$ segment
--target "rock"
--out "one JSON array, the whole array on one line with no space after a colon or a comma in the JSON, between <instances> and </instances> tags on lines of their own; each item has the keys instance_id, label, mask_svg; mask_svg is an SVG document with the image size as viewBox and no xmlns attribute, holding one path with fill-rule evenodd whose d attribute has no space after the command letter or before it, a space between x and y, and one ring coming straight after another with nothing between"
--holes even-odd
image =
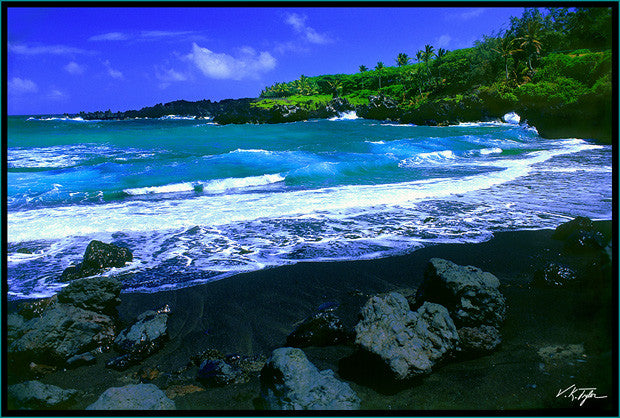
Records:
<instances>
[{"instance_id":1,"label":"rock","mask_svg":"<svg viewBox=\"0 0 620 418\"><path fill-rule=\"evenodd\" d=\"M44 384L38 381L28 381L13 385L8 387L8 398L9 408L15 407L21 409L60 409L68 406L75 398L78 392L77 390L69 389L65 390L59 387L52 385Z\"/></svg>"},{"instance_id":2,"label":"rock","mask_svg":"<svg viewBox=\"0 0 620 418\"><path fill-rule=\"evenodd\" d=\"M360 400L348 384L336 379L332 370L319 371L307 358L301 349L288 347L274 350L261 372L260 379L261 388L260 393L265 409L272 410L354 410L359 408Z\"/></svg>"},{"instance_id":3,"label":"rock","mask_svg":"<svg viewBox=\"0 0 620 418\"><path fill-rule=\"evenodd\" d=\"M600 231L588 231L580 230L572 233L565 240L565 248L570 251L576 252L583 251L602 251L605 247L608 241Z\"/></svg>"},{"instance_id":4,"label":"rock","mask_svg":"<svg viewBox=\"0 0 620 418\"><path fill-rule=\"evenodd\" d=\"M129 249L111 244L104 243L100 241L94 240L88 244L83 258L83 262L73 266L71 266L64 270L60 278L61 281L69 281L98 274L111 267L124 267L125 263L133 260L133 254Z\"/></svg>"},{"instance_id":5,"label":"rock","mask_svg":"<svg viewBox=\"0 0 620 418\"><path fill-rule=\"evenodd\" d=\"M574 270L566 266L552 262L548 262L543 268L537 270L534 274L532 285L540 287L558 288L572 285L577 282L577 276Z\"/></svg>"},{"instance_id":6,"label":"rock","mask_svg":"<svg viewBox=\"0 0 620 418\"><path fill-rule=\"evenodd\" d=\"M185 395L196 392L204 391L205 389L201 387L194 385L174 385L167 388L165 393L168 398L173 399L177 397L185 396Z\"/></svg>"},{"instance_id":7,"label":"rock","mask_svg":"<svg viewBox=\"0 0 620 418\"><path fill-rule=\"evenodd\" d=\"M471 354L485 353L495 350L501 342L501 338L500 333L497 328L486 325L482 325L478 327L463 327L458 329L459 339L459 347L461 352Z\"/></svg>"},{"instance_id":8,"label":"rock","mask_svg":"<svg viewBox=\"0 0 620 418\"><path fill-rule=\"evenodd\" d=\"M157 367L147 367L145 368L141 368L137 373L137 377L139 378L140 382L145 383L153 380L160 376L161 373Z\"/></svg>"},{"instance_id":9,"label":"rock","mask_svg":"<svg viewBox=\"0 0 620 418\"><path fill-rule=\"evenodd\" d=\"M402 113L396 101L388 97L381 94L374 96L368 96L369 104L364 106L359 106L355 109L358 116L368 119L387 120L395 120L399 119Z\"/></svg>"},{"instance_id":10,"label":"rock","mask_svg":"<svg viewBox=\"0 0 620 418\"><path fill-rule=\"evenodd\" d=\"M492 274L471 266L460 266L449 261L437 258L430 260L424 275L424 280L416 295L416 302L418 306L424 302L432 302L440 304L446 307L457 326L476 326L485 324L498 327L505 319L505 299L499 290L499 280Z\"/></svg>"},{"instance_id":11,"label":"rock","mask_svg":"<svg viewBox=\"0 0 620 418\"><path fill-rule=\"evenodd\" d=\"M57 367L43 364L39 364L32 362L31 362L28 367L31 374L38 378L51 373L55 372L57 369Z\"/></svg>"},{"instance_id":12,"label":"rock","mask_svg":"<svg viewBox=\"0 0 620 418\"><path fill-rule=\"evenodd\" d=\"M430 372L433 366L455 348L458 341L458 334L456 328L445 307L432 303L424 303L416 312L412 312L405 297L398 293L392 292L383 297L375 296L368 301L361 310L361 321L355 326L356 336L355 342L362 349L378 356L388 367L396 380L404 380Z\"/></svg>"},{"instance_id":13,"label":"rock","mask_svg":"<svg viewBox=\"0 0 620 418\"><path fill-rule=\"evenodd\" d=\"M323 346L336 345L348 342L353 339L352 333L347 330L342 323L341 319L334 312L338 305L331 304L327 303L320 306L319 311L308 317L287 337L286 345L292 347Z\"/></svg>"},{"instance_id":14,"label":"rock","mask_svg":"<svg viewBox=\"0 0 620 418\"><path fill-rule=\"evenodd\" d=\"M107 363L108 367L119 370L123 370L139 362L159 350L168 338L167 327L168 314L163 310L157 311L147 311L137 317L137 321L130 327L120 332L114 341L115 348L120 352L124 354L111 360Z\"/></svg>"},{"instance_id":15,"label":"rock","mask_svg":"<svg viewBox=\"0 0 620 418\"><path fill-rule=\"evenodd\" d=\"M29 249L25 248L20 248L16 250L16 253L23 254L33 254L33 251Z\"/></svg>"},{"instance_id":16,"label":"rock","mask_svg":"<svg viewBox=\"0 0 620 418\"><path fill-rule=\"evenodd\" d=\"M20 315L16 313L12 313L7 315L7 321L6 325L7 335L7 342L10 343L19 338L23 333L23 329L25 322L24 318Z\"/></svg>"},{"instance_id":17,"label":"rock","mask_svg":"<svg viewBox=\"0 0 620 418\"><path fill-rule=\"evenodd\" d=\"M594 225L590 218L578 216L572 220L562 224L557 227L552 236L554 238L560 240L564 240L574 233L580 231L594 231Z\"/></svg>"},{"instance_id":18,"label":"rock","mask_svg":"<svg viewBox=\"0 0 620 418\"><path fill-rule=\"evenodd\" d=\"M23 357L31 361L40 361L47 364L62 363L76 354L91 350L101 346L105 347L110 345L114 339L115 328L113 319L106 315L86 310L68 304L58 303L46 310L41 317L34 318L24 323L21 336L8 346L8 352L18 357Z\"/></svg>"},{"instance_id":19,"label":"rock","mask_svg":"<svg viewBox=\"0 0 620 418\"><path fill-rule=\"evenodd\" d=\"M108 389L92 404L85 408L88 410L175 410L176 407L173 401L167 397L165 393L156 386L152 384L134 384L121 387L113 387Z\"/></svg>"},{"instance_id":20,"label":"rock","mask_svg":"<svg viewBox=\"0 0 620 418\"><path fill-rule=\"evenodd\" d=\"M72 368L76 368L81 366L95 364L96 362L96 358L92 352L88 352L79 354L73 356L66 361L67 367Z\"/></svg>"},{"instance_id":21,"label":"rock","mask_svg":"<svg viewBox=\"0 0 620 418\"><path fill-rule=\"evenodd\" d=\"M83 309L101 313L116 315L115 307L121 302L120 297L120 293L122 285L119 279L111 277L94 277L74 280L67 286L60 291L57 296L59 302L69 304Z\"/></svg>"},{"instance_id":22,"label":"rock","mask_svg":"<svg viewBox=\"0 0 620 418\"><path fill-rule=\"evenodd\" d=\"M57 296L55 295L51 297L30 302L24 302L19 306L18 313L26 319L31 319L35 317L40 317L46 309L54 304L57 300Z\"/></svg>"},{"instance_id":23,"label":"rock","mask_svg":"<svg viewBox=\"0 0 620 418\"><path fill-rule=\"evenodd\" d=\"M243 373L239 368L234 367L222 360L205 360L199 367L197 375L198 380L207 386L224 386L230 384L239 383L241 382Z\"/></svg>"}]
</instances>

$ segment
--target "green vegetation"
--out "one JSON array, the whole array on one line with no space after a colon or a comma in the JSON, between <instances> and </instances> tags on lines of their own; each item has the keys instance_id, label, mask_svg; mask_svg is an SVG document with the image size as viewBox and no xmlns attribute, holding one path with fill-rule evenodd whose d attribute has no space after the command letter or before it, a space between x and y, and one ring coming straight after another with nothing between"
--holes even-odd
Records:
<instances>
[{"instance_id":1,"label":"green vegetation","mask_svg":"<svg viewBox=\"0 0 620 418\"><path fill-rule=\"evenodd\" d=\"M523 103L535 106L570 106L597 103L598 99L611 102L612 32L612 14L610 8L527 8L521 17L512 17L508 29L491 36L486 36L471 48L449 51L427 44L422 51L414 51L415 64L406 52L401 52L394 59L395 66L386 66L380 61L371 69L364 65L359 65L359 73L324 75L312 77L301 76L298 80L274 84L264 89L256 106L268 107L274 104L297 104L308 107L327 102L333 97L346 97L353 105L366 104L370 95L382 94L396 101L404 109L418 109L428 103L458 103L478 97L490 103L497 103L499 107Z\"/></svg>"}]
</instances>

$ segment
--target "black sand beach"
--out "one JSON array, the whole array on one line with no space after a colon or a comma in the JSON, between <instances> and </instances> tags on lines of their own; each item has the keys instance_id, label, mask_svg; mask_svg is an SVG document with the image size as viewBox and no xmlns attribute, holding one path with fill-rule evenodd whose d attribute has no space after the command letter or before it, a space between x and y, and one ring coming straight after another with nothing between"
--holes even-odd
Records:
<instances>
[{"instance_id":1,"label":"black sand beach","mask_svg":"<svg viewBox=\"0 0 620 418\"><path fill-rule=\"evenodd\" d=\"M502 232L486 243L434 245L402 256L352 262L304 263L243 274L195 287L149 294L123 294L118 308L122 322L129 324L142 312L168 304L172 311L168 324L170 339L159 352L125 371L117 371L104 367L114 352L102 353L94 365L42 375L40 382L83 390L85 394L74 407L84 409L109 387L137 383L136 372L147 367L157 368L160 374L151 381L164 390L196 375L196 367L177 372L188 364L191 356L210 348L229 353L268 357L272 350L283 345L295 326L325 302L339 302L338 313L347 327L355 326L360 307L374 294L397 290L411 295L421 282L429 259L437 256L462 265L474 265L497 276L506 299L507 315L502 330L503 341L497 352L477 358L456 359L441 365L431 374L405 387L396 388L382 385L352 371L361 365L352 365L353 346L313 347L303 349L307 356L320 370L331 368L339 378L348 382L361 399L361 408L373 410L469 410L484 411L535 410L539 413L582 415L617 413L617 277L605 277L603 281L571 288L539 288L530 285L534 272L548 261L561 261L577 268L586 261L578 256L566 256L561 241L551 239L552 230ZM246 410L242 414L252 414L259 391L259 380L256 376L246 383L202 390L173 398L178 409ZM596 394L607 398L586 400L582 406L575 400L556 394L574 384L579 388L596 388ZM9 369L9 385L32 377L16 376ZM610 234L612 222L597 223ZM10 312L18 303L9 303Z\"/></svg>"}]
</instances>

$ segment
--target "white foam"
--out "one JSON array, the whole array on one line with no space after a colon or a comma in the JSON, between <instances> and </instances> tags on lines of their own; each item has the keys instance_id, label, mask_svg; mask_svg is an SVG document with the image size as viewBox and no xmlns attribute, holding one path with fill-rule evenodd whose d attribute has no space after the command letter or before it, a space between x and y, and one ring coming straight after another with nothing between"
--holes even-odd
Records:
<instances>
[{"instance_id":1,"label":"white foam","mask_svg":"<svg viewBox=\"0 0 620 418\"><path fill-rule=\"evenodd\" d=\"M504 122L517 125L520 123L521 117L517 114L514 112L510 112L505 114L502 118Z\"/></svg>"},{"instance_id":2,"label":"white foam","mask_svg":"<svg viewBox=\"0 0 620 418\"><path fill-rule=\"evenodd\" d=\"M353 109L352 111L344 112L341 113L337 116L335 116L331 118L328 119L331 121L339 121L350 120L354 120L359 118L357 114Z\"/></svg>"},{"instance_id":3,"label":"white foam","mask_svg":"<svg viewBox=\"0 0 620 418\"><path fill-rule=\"evenodd\" d=\"M171 115L167 115L159 118L157 119L162 120L194 120L197 119L193 116L187 116Z\"/></svg>"},{"instance_id":4,"label":"white foam","mask_svg":"<svg viewBox=\"0 0 620 418\"><path fill-rule=\"evenodd\" d=\"M207 192L222 192L227 190L267 185L283 181L285 178L280 174L266 174L268 175L255 176L240 178L231 178L219 179L201 182L187 182L171 184L159 186L153 186L138 188L133 188L122 190L129 195L138 195L159 194L200 191Z\"/></svg>"},{"instance_id":5,"label":"white foam","mask_svg":"<svg viewBox=\"0 0 620 418\"><path fill-rule=\"evenodd\" d=\"M59 207L28 210L7 214L8 242L19 242L116 231L153 231L192 227L198 225L214 226L255 220L260 218L273 219L290 216L295 217L306 214L327 213L334 217L340 212L355 209L397 205L410 207L426 200L479 191L509 182L530 173L533 165L546 161L553 157L602 147L578 140L557 141L557 148L546 151L537 151L526 154L521 159L490 161L483 163L500 169L493 172L457 178L447 178L379 185L353 185L330 188L272 193L251 192L240 194L199 195L191 199L175 200L113 202L99 205ZM229 187L243 187L280 181L284 178L278 174L236 179L224 179L204 185L219 190Z\"/></svg>"},{"instance_id":6,"label":"white foam","mask_svg":"<svg viewBox=\"0 0 620 418\"><path fill-rule=\"evenodd\" d=\"M498 147L493 147L495 148L487 148L479 150L479 152L481 155L500 154L504 151L502 149Z\"/></svg>"},{"instance_id":7,"label":"white foam","mask_svg":"<svg viewBox=\"0 0 620 418\"><path fill-rule=\"evenodd\" d=\"M453 151L449 150L444 150L442 151L437 151L426 153L421 153L413 157L407 158L399 162L399 167L412 167L417 165L426 164L442 164L448 161L454 160L457 158Z\"/></svg>"}]
</instances>

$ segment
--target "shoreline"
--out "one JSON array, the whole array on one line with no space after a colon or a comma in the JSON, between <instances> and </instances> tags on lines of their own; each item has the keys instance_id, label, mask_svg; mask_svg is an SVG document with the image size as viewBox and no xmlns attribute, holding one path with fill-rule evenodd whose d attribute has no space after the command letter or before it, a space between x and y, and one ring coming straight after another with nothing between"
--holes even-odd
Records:
<instances>
[{"instance_id":1,"label":"shoreline","mask_svg":"<svg viewBox=\"0 0 620 418\"><path fill-rule=\"evenodd\" d=\"M306 355L320 370L331 368L339 379L347 381L362 400L362 409L381 410L397 409L412 410L514 410L523 409L560 411L569 407L572 414L617 407L613 366L617 360L617 303L615 293L588 288L542 289L528 286L534 271L547 261L568 259L562 253L562 242L551 238L552 230L545 230L500 232L488 241L472 244L439 244L422 248L408 254L368 260L300 263L245 273L197 286L154 293L123 293L118 307L120 322L127 324L144 311L169 305L171 313L168 325L169 340L161 350L124 372L104 368L106 361L115 355L112 351L99 355L96 364L44 375L40 381L66 388L86 388L86 395L74 408L81 409L93 402L107 387L127 385L138 370L155 366L162 374L152 382L166 390L174 371L185 367L192 356L206 349L216 349L224 353L266 357L274 349L283 345L297 324L326 302L339 302L338 314L347 328L355 326L359 309L371 295L392 291L412 292L420 284L428 260L433 257L445 258L460 265L473 265L498 276L509 309L503 329L503 342L499 349L487 356L447 363L412 386L395 392L349 376L343 360L351 356L355 349L348 345L303 348ZM174 398L178 409L209 409L252 410L260 387L257 376L246 383L203 390ZM585 354L583 362L564 362L542 369L538 350L555 346L580 346ZM573 383L598 387L597 394L609 396L600 400L587 400L588 409L580 409L577 403L555 397L558 390ZM610 234L616 222L603 221L596 224ZM27 377L9 376L9 384ZM617 290L617 284L610 285L606 290ZM13 309L22 301L12 301Z\"/></svg>"}]
</instances>

